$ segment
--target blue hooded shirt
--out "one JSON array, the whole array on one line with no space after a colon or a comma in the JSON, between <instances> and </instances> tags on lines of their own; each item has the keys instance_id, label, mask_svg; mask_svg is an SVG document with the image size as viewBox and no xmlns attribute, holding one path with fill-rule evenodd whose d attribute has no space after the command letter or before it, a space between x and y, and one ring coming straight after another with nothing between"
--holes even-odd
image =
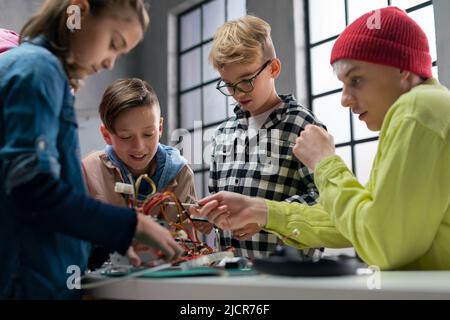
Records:
<instances>
[{"instance_id":1,"label":"blue hooded shirt","mask_svg":"<svg viewBox=\"0 0 450 320\"><path fill-rule=\"evenodd\" d=\"M159 143L155 156L156 158L156 169L154 174L151 178L156 186L157 192L162 192L167 186L177 175L187 163L186 159L182 157L178 149ZM118 157L111 145L106 145L105 152L111 162L120 170L123 181L128 184L134 184L134 183L138 177L133 177L126 166ZM144 179L141 184L138 197L142 199L151 193L151 186ZM133 181L130 181L132 177Z\"/></svg>"}]
</instances>

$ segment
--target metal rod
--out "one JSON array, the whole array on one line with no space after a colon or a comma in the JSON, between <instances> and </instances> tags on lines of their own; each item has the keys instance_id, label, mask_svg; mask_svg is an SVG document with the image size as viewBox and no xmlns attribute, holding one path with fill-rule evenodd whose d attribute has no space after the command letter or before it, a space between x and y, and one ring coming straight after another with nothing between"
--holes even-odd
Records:
<instances>
[{"instance_id":1,"label":"metal rod","mask_svg":"<svg viewBox=\"0 0 450 320\"><path fill-rule=\"evenodd\" d=\"M200 207L200 205L196 203L182 203L180 204L184 207ZM174 202L165 202L166 206L167 205L175 206L177 204Z\"/></svg>"}]
</instances>

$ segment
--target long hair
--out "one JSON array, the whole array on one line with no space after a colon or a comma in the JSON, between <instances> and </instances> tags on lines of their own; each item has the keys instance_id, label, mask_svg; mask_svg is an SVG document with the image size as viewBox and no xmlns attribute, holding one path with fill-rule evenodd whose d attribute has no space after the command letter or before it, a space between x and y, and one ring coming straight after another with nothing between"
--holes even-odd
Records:
<instances>
[{"instance_id":1,"label":"long hair","mask_svg":"<svg viewBox=\"0 0 450 320\"><path fill-rule=\"evenodd\" d=\"M46 0L40 8L28 21L21 30L20 37L20 43L25 39L32 39L40 35L46 36L52 51L62 62L67 72L70 68L70 62L67 61L71 49L69 44L69 40L71 31L67 28L66 23L68 18L67 9L70 5L70 0ZM115 11L119 12L124 9L130 9L137 14L140 23L144 32L147 28L149 23L149 18L147 10L143 0L88 0L90 8L90 14L97 17Z\"/></svg>"}]
</instances>

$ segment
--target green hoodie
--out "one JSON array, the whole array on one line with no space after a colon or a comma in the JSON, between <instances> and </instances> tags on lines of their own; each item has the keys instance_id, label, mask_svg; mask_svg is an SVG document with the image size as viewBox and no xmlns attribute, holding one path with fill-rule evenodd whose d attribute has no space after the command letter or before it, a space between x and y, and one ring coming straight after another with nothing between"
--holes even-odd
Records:
<instances>
[{"instance_id":1,"label":"green hoodie","mask_svg":"<svg viewBox=\"0 0 450 320\"><path fill-rule=\"evenodd\" d=\"M435 79L430 79L402 96L393 104L386 115L380 133L379 144L368 183L365 187L358 182L339 156L332 156L322 160L315 169L315 182L320 192L320 204L308 207L302 204L267 201L269 212L266 230L288 238L285 243L301 248L310 247L354 247L361 258L370 265L376 265L382 269L450 269L450 92Z\"/></svg>"}]
</instances>

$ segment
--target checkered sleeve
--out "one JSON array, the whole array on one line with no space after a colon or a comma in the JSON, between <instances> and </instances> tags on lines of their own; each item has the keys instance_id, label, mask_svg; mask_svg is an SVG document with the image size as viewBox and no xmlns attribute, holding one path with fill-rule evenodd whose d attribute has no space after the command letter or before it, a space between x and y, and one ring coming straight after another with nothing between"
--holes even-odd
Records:
<instances>
[{"instance_id":1,"label":"checkered sleeve","mask_svg":"<svg viewBox=\"0 0 450 320\"><path fill-rule=\"evenodd\" d=\"M283 96L284 105L272 112L256 135L250 135L248 129L248 114L235 107L235 115L220 125L213 135L209 182L209 191L213 193L224 191L234 192L253 197L259 197L279 201L295 201L310 204L316 203L319 194L314 184L313 173L292 155L292 149L299 134L309 123L323 126L312 114L309 110L298 104L292 96ZM281 242L277 235L263 231L253 235L249 240L241 241L234 238L232 232L220 230L219 243L222 250L233 246L236 256L245 256L251 258L264 257L272 253ZM311 248L303 253L308 256L313 255L317 250Z\"/></svg>"},{"instance_id":2,"label":"checkered sleeve","mask_svg":"<svg viewBox=\"0 0 450 320\"><path fill-rule=\"evenodd\" d=\"M305 204L309 205L313 205L318 203L319 193L317 188L314 183L314 176L313 171L306 166L298 160L300 164L298 167L298 172L302 182L304 185L304 193L298 195L294 195L290 197L285 200L287 202L296 202ZM294 122L296 128L299 128L298 135L303 131L308 124L316 125L325 129L326 131L326 127L310 112L306 108L298 112L298 116L292 118ZM292 155L294 158L296 156Z\"/></svg>"},{"instance_id":3,"label":"checkered sleeve","mask_svg":"<svg viewBox=\"0 0 450 320\"><path fill-rule=\"evenodd\" d=\"M212 151L211 153L209 174L208 189L210 194L216 193L219 191L217 187L218 178L219 172L217 168L217 163L215 154L216 146L216 141L215 137L217 133L217 131L216 131L213 136L211 140L211 145L210 147Z\"/></svg>"}]
</instances>

